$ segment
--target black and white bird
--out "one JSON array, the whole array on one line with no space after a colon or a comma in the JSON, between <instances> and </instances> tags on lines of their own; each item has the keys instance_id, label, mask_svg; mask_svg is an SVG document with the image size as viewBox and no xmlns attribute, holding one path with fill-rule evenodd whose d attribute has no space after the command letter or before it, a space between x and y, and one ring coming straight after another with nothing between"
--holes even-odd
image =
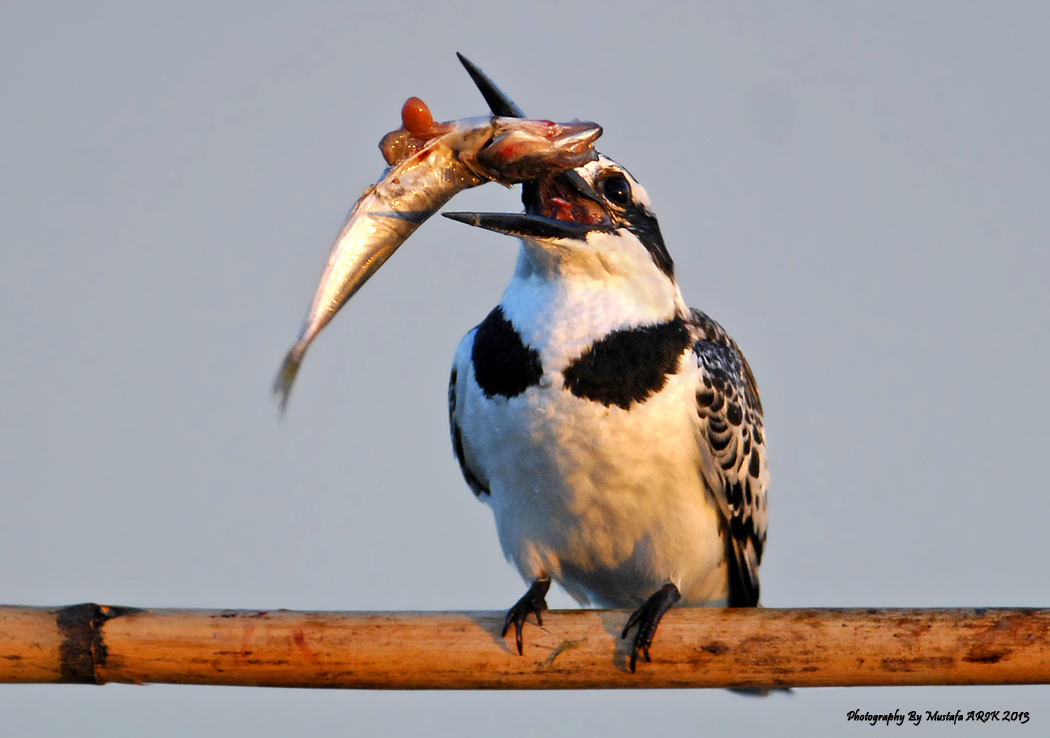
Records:
<instances>
[{"instance_id":1,"label":"black and white bird","mask_svg":"<svg viewBox=\"0 0 1050 738\"><path fill-rule=\"evenodd\" d=\"M768 473L761 404L753 374L737 345L718 323L685 303L646 192L624 167L603 156L585 166L524 185L524 214L446 213L452 219L520 238L521 246L515 271L499 303L458 345L449 386L449 415L453 447L468 486L493 511L503 552L532 586L507 614L504 635L514 627L518 652L522 653L522 627L530 613L540 622L551 581L557 582L583 605L635 609L622 634L635 630L629 665L634 672L639 655L647 660L659 621L671 605L749 607L759 604L758 570L766 538ZM521 115L521 111L473 65L463 60L496 115Z\"/></svg>"}]
</instances>

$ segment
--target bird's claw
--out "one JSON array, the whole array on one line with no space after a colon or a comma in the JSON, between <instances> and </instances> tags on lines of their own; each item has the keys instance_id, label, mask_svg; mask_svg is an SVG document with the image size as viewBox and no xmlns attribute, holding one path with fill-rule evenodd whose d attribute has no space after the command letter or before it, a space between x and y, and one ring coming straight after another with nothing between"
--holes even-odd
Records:
<instances>
[{"instance_id":1,"label":"bird's claw","mask_svg":"<svg viewBox=\"0 0 1050 738\"><path fill-rule=\"evenodd\" d=\"M681 596L677 586L669 583L653 595L637 610L630 616L621 634L621 638L626 638L631 628L637 626L637 631L631 648L629 666L632 673L636 672L636 663L640 652L645 661L651 662L649 651L651 645L660 621L668 609L679 600Z\"/></svg>"},{"instance_id":2,"label":"bird's claw","mask_svg":"<svg viewBox=\"0 0 1050 738\"><path fill-rule=\"evenodd\" d=\"M505 637L513 623L515 631L515 640L519 655L523 655L523 645L522 630L529 614L535 614L538 625L542 626L542 611L547 609L545 598L551 583L550 579L539 579L534 581L528 590L507 613L502 631L501 637Z\"/></svg>"}]
</instances>

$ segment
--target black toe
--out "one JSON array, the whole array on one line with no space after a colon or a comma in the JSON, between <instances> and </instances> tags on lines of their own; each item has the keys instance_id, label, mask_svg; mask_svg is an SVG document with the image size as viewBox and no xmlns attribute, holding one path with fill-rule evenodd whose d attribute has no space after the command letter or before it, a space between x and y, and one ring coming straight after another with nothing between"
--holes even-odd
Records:
<instances>
[{"instance_id":1,"label":"black toe","mask_svg":"<svg viewBox=\"0 0 1050 738\"><path fill-rule=\"evenodd\" d=\"M632 645L629 665L632 673L636 672L636 662L640 652L646 661L650 661L649 650L656 632L657 627L665 612L681 598L678 588L670 582L649 598L644 605L633 613L628 620L621 634L621 638L626 638L628 631L637 624L637 631Z\"/></svg>"},{"instance_id":2,"label":"black toe","mask_svg":"<svg viewBox=\"0 0 1050 738\"><path fill-rule=\"evenodd\" d=\"M542 611L547 609L545 598L551 583L551 579L539 579L534 581L526 593L507 613L501 636L506 636L512 624L514 625L516 644L519 655L523 654L522 628L530 613L535 614L538 625L542 625Z\"/></svg>"}]
</instances>

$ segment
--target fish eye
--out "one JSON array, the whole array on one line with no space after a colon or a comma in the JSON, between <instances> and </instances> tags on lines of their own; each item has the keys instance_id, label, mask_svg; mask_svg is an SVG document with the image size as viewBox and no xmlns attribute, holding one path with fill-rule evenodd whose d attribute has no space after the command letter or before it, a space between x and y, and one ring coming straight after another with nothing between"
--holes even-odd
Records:
<instances>
[{"instance_id":1,"label":"fish eye","mask_svg":"<svg viewBox=\"0 0 1050 738\"><path fill-rule=\"evenodd\" d=\"M626 178L621 175L614 175L602 180L601 187L604 196L611 202L621 206L626 206L631 201L631 188Z\"/></svg>"}]
</instances>

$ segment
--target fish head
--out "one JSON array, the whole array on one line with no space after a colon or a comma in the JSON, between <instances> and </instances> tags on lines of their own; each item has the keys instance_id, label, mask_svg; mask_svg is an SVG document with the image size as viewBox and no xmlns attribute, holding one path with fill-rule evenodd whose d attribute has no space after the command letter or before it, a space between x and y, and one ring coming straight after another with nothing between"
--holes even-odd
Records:
<instances>
[{"instance_id":1,"label":"fish head","mask_svg":"<svg viewBox=\"0 0 1050 738\"><path fill-rule=\"evenodd\" d=\"M535 180L557 172L575 169L597 159L593 144L602 133L602 128L595 123L579 121L558 124L551 121L495 117L492 121L492 136L473 156L462 156L463 162L482 178L508 185Z\"/></svg>"}]
</instances>

